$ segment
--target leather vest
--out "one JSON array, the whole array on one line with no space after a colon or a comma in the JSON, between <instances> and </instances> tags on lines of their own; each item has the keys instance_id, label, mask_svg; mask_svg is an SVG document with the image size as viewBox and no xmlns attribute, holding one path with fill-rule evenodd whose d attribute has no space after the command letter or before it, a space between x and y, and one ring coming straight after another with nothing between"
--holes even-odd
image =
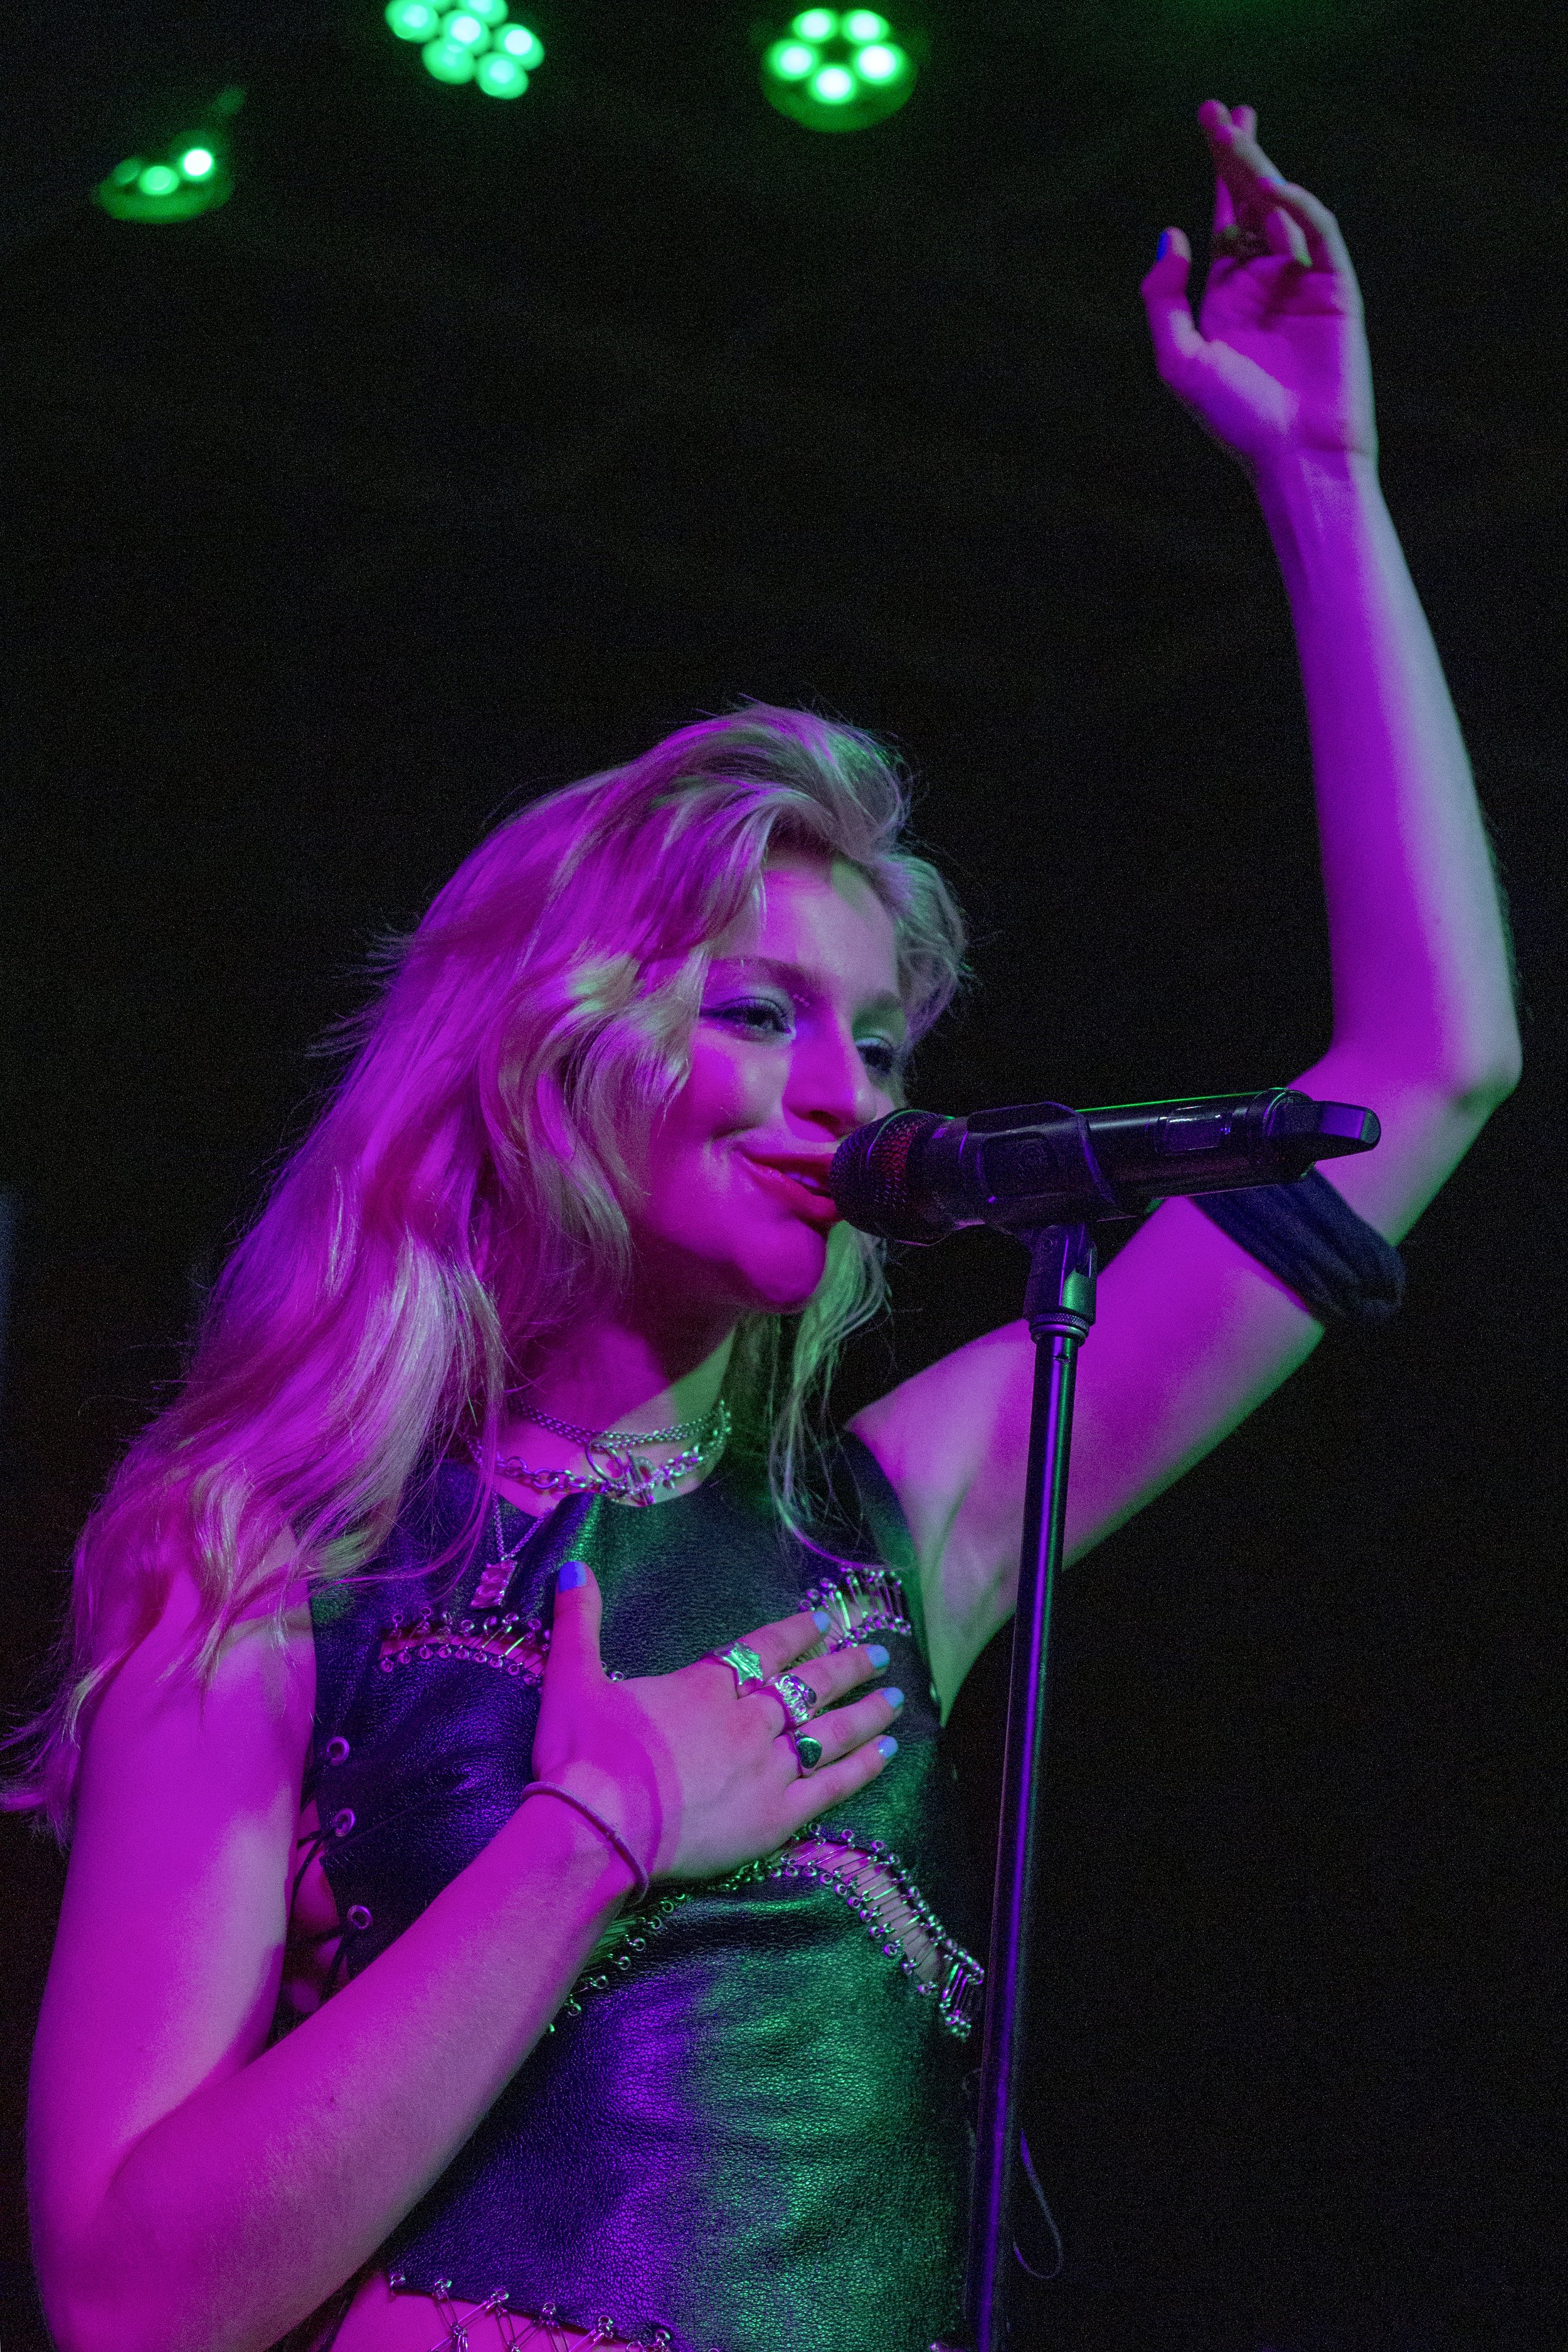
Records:
<instances>
[{"instance_id":1,"label":"leather vest","mask_svg":"<svg viewBox=\"0 0 1568 2352\"><path fill-rule=\"evenodd\" d=\"M901 1751L869 1787L822 1823L807 1866L792 1848L719 1884L657 1886L645 1906L618 1915L562 2011L453 2162L381 2251L393 2280L479 2300L504 2287L512 2308L649 2338L661 2327L682 2352L793 2352L826 2343L920 2352L959 2318L972 2144L963 2089L981 1972L956 1939L977 1927L964 1822L929 1681L910 1538L893 1492L865 1446L847 1438L836 1456L836 1509L819 1552L783 1535L758 1479L731 1459L692 1493L646 1509L573 1497L541 1520L494 1500L465 1562L451 1552L477 1502L472 1473L445 1465L407 1513L370 1582L320 1591L312 1604L319 1694L310 1784L329 1836L321 1858L346 1927L340 1964L351 1976L370 1963L506 1823L528 1779L556 1568L570 1556L591 1563L604 1592L603 1653L607 1669L634 1677L667 1673L816 1599L835 1619L830 1642L854 1632L886 1642L906 1703L895 1724Z\"/></svg>"}]
</instances>

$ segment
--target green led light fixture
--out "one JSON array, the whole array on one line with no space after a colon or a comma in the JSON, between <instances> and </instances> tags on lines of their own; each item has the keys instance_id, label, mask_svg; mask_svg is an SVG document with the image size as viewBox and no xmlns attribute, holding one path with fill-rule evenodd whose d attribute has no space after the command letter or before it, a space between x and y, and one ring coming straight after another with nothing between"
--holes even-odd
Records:
<instances>
[{"instance_id":1,"label":"green led light fixture","mask_svg":"<svg viewBox=\"0 0 1568 2352\"><path fill-rule=\"evenodd\" d=\"M244 89L230 88L218 94L199 130L189 131L157 155L134 154L122 160L94 191L96 202L113 218L148 224L184 222L215 208L232 195L234 185L227 142L222 128L244 102Z\"/></svg>"},{"instance_id":2,"label":"green led light fixture","mask_svg":"<svg viewBox=\"0 0 1568 2352\"><path fill-rule=\"evenodd\" d=\"M499 99L521 98L545 54L542 42L529 27L510 18L504 0L389 0L384 11L385 21L397 38L419 47L426 68L436 79L455 86L472 82L484 95Z\"/></svg>"},{"instance_id":3,"label":"green led light fixture","mask_svg":"<svg viewBox=\"0 0 1568 2352\"><path fill-rule=\"evenodd\" d=\"M763 53L762 83L766 97L778 110L805 127L828 132L864 129L898 110L912 93L917 73L914 59L886 17L869 9L812 7L799 13Z\"/></svg>"}]
</instances>

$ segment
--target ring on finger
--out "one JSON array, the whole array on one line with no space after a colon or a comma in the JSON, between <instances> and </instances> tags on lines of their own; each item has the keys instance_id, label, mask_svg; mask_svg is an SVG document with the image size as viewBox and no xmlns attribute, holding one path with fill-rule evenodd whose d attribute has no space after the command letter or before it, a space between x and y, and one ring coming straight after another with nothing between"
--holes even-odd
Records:
<instances>
[{"instance_id":1,"label":"ring on finger","mask_svg":"<svg viewBox=\"0 0 1568 2352\"><path fill-rule=\"evenodd\" d=\"M729 1666L735 1677L737 1697L742 1694L751 1683L763 1683L765 1679L762 1659L753 1650L737 1642L724 1652L709 1654L717 1662Z\"/></svg>"},{"instance_id":2,"label":"ring on finger","mask_svg":"<svg viewBox=\"0 0 1568 2352\"><path fill-rule=\"evenodd\" d=\"M1216 257L1247 260L1267 257L1270 251L1267 237L1259 231L1238 222L1233 222L1215 231L1211 242L1211 252Z\"/></svg>"},{"instance_id":3,"label":"ring on finger","mask_svg":"<svg viewBox=\"0 0 1568 2352\"><path fill-rule=\"evenodd\" d=\"M815 1771L821 1763L824 1751L822 1742L811 1734L792 1730L790 1735L796 1757L801 1776L805 1777Z\"/></svg>"},{"instance_id":4,"label":"ring on finger","mask_svg":"<svg viewBox=\"0 0 1568 2352\"><path fill-rule=\"evenodd\" d=\"M762 1682L760 1687L776 1697L784 1707L791 1727L798 1731L810 1720L819 1703L816 1691L799 1675L786 1672L774 1678Z\"/></svg>"}]
</instances>

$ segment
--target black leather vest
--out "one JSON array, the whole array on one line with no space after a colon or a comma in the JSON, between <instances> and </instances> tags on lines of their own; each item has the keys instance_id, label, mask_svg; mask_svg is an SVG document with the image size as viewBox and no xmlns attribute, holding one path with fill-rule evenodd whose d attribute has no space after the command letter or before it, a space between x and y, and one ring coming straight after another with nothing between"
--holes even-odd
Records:
<instances>
[{"instance_id":1,"label":"black leather vest","mask_svg":"<svg viewBox=\"0 0 1568 2352\"><path fill-rule=\"evenodd\" d=\"M647 1509L574 1498L537 1523L503 1501L489 1508L484 1543L464 1568L438 1565L476 1500L471 1473L447 1465L403 1522L371 1585L320 1591L313 1605L319 1695L310 1783L329 1838L322 1859L347 1928L341 1965L354 1975L398 1935L509 1820L527 1780L556 1567L568 1556L590 1561L603 1587L605 1664L627 1676L663 1674L800 1607L813 1591L836 1618L887 1643L906 1703L896 1726L901 1751L871 1786L823 1824L853 1867L800 1874L786 1853L722 1884L657 1888L642 1911L623 1913L555 2021L449 2168L382 2250L389 2273L422 2294L442 2283L477 2301L503 2287L513 2308L649 2337L660 2327L686 2352L793 2352L831 2342L875 2352L921 2352L959 2316L971 2152L962 2082L979 2054L963 2037L979 2005L977 1969L953 1937L975 1936L974 1905L953 1771L940 1745L907 1529L891 1489L865 1447L846 1439L838 1455L839 1515L826 1558L784 1537L756 1481L728 1463L694 1493ZM928 1906L922 1972L887 1920ZM900 1900L867 1903L867 1850Z\"/></svg>"}]
</instances>

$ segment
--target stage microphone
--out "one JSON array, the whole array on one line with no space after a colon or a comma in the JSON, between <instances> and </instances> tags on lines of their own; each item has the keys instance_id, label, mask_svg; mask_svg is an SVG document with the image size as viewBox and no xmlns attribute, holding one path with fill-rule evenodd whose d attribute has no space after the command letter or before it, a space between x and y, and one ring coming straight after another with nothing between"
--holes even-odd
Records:
<instances>
[{"instance_id":1,"label":"stage microphone","mask_svg":"<svg viewBox=\"0 0 1568 2352\"><path fill-rule=\"evenodd\" d=\"M1320 1159L1363 1151L1378 1143L1381 1124L1370 1108L1314 1099L1293 1088L1077 1110L1053 1101L991 1110L961 1118L906 1108L852 1132L837 1148L826 1181L841 1216L864 1232L907 1243L932 1243L961 1227L987 1224L1007 1230L1136 1217L1159 1199L1294 1181Z\"/></svg>"}]
</instances>

